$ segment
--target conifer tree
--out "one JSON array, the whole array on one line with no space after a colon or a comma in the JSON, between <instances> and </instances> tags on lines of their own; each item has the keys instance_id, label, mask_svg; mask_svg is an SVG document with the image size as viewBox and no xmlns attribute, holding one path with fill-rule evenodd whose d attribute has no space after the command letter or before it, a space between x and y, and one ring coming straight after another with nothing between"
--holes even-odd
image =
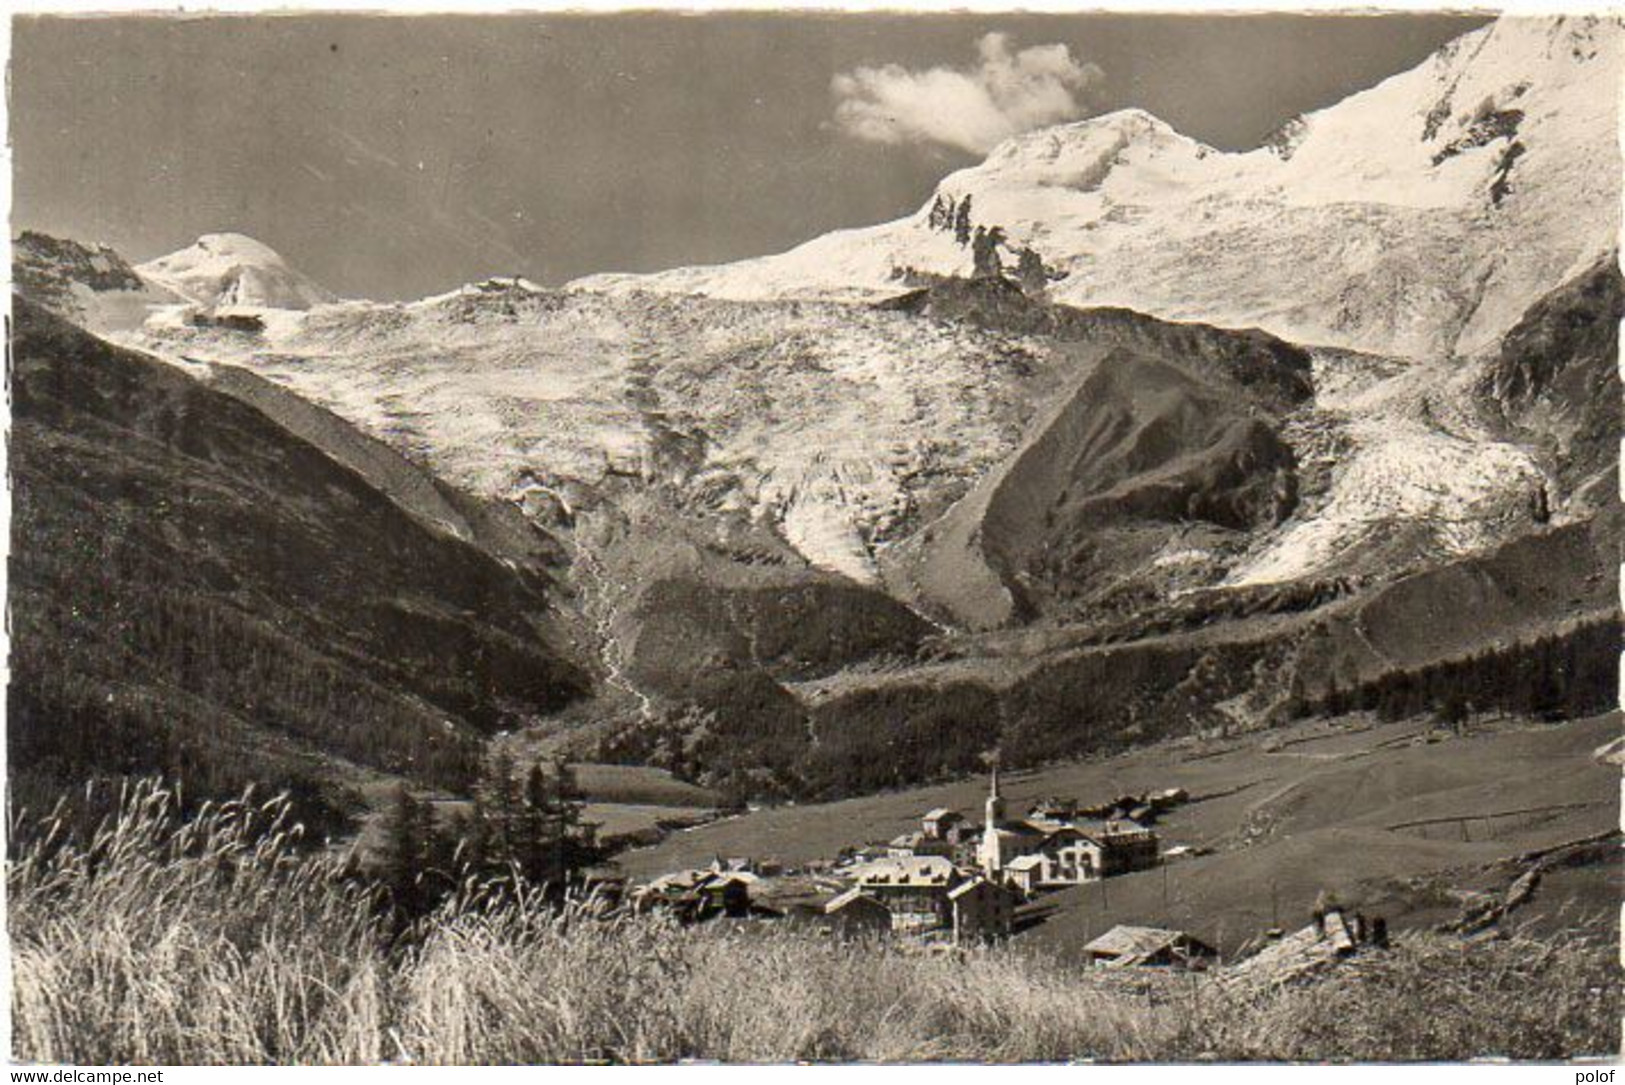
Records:
<instances>
[{"instance_id":1,"label":"conifer tree","mask_svg":"<svg viewBox=\"0 0 1625 1085\"><path fill-rule=\"evenodd\" d=\"M397 787L391 807L384 819L384 845L381 860L381 877L397 909L405 916L416 916L422 912L426 903L420 875L426 864L428 846L423 834L424 817L419 804L404 783Z\"/></svg>"},{"instance_id":2,"label":"conifer tree","mask_svg":"<svg viewBox=\"0 0 1625 1085\"><path fill-rule=\"evenodd\" d=\"M491 846L493 857L505 865L514 859L522 831L521 821L523 814L520 793L515 780L515 766L510 754L503 748L492 758L485 784L487 815L491 829Z\"/></svg>"}]
</instances>

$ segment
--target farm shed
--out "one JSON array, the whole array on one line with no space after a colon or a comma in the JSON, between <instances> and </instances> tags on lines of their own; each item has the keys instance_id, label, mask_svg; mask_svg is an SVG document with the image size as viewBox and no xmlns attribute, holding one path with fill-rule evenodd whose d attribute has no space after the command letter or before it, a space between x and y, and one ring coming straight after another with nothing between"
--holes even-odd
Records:
<instances>
[{"instance_id":1,"label":"farm shed","mask_svg":"<svg viewBox=\"0 0 1625 1085\"><path fill-rule=\"evenodd\" d=\"M1085 946L1084 953L1092 964L1102 964L1113 967L1154 966L1200 969L1217 956L1217 950L1185 932L1159 928L1119 925Z\"/></svg>"}]
</instances>

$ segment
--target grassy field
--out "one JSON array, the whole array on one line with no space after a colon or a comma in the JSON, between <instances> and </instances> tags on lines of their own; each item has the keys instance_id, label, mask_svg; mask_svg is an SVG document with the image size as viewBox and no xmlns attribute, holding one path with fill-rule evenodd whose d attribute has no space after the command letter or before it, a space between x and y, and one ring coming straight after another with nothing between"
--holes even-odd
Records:
<instances>
[{"instance_id":1,"label":"grassy field","mask_svg":"<svg viewBox=\"0 0 1625 1085\"><path fill-rule=\"evenodd\" d=\"M1119 921L1181 926L1230 951L1269 926L1303 922L1317 893L1325 888L1405 929L1427 926L1454 915L1440 889L1481 880L1483 867L1498 860L1605 831L1618 825L1619 770L1593 760L1592 751L1619 734L1619 717L1609 716L1555 725L1481 724L1465 737L1445 736L1422 721L1382 724L1358 716L1207 743L1164 744L1114 757L1001 776L1012 810L1055 793L1093 801L1154 788L1185 787L1195 799L1159 824L1164 849L1183 843L1214 849L1212 854L1042 897L1029 918L1039 920L1023 938L1059 948L1075 948ZM659 845L620 857L629 874L646 877L722 855L752 855L792 864L835 855L845 846L886 840L916 825L921 812L942 804L979 817L986 781L969 780L839 802L763 809L671 835ZM1542 900L1617 922L1615 903L1625 885L1616 862L1586 878L1572 877L1553 883L1574 893Z\"/></svg>"},{"instance_id":2,"label":"grassy field","mask_svg":"<svg viewBox=\"0 0 1625 1085\"><path fill-rule=\"evenodd\" d=\"M720 797L713 791L675 778L667 771L646 766L580 763L572 766L577 786L588 801L603 804L624 804L656 807L713 808L719 804Z\"/></svg>"},{"instance_id":3,"label":"grassy field","mask_svg":"<svg viewBox=\"0 0 1625 1085\"><path fill-rule=\"evenodd\" d=\"M927 955L893 943L843 942L775 922L681 927L657 917L608 916L585 904L558 910L533 897L500 904L474 890L399 938L377 917L368 893L343 879L332 857L298 851L280 805L223 804L181 826L169 794L146 784L131 791L118 818L80 844L50 839L46 825L15 850L7 873L13 958L13 1055L20 1060L81 1063L495 1063L848 1060L1458 1059L1490 1055L1529 1059L1608 1053L1617 1044L1621 975L1611 947L1573 935L1536 941L1519 937L1475 947L1437 936L1405 936L1391 952L1370 954L1302 983L1238 986L1221 978L1088 972L1052 956L1005 948Z\"/></svg>"},{"instance_id":4,"label":"grassy field","mask_svg":"<svg viewBox=\"0 0 1625 1085\"><path fill-rule=\"evenodd\" d=\"M600 839L606 840L643 834L664 832L667 828L703 823L715 816L721 798L715 792L677 779L665 770L644 766L581 763L573 766L577 785L584 799L583 819L597 826Z\"/></svg>"}]
</instances>

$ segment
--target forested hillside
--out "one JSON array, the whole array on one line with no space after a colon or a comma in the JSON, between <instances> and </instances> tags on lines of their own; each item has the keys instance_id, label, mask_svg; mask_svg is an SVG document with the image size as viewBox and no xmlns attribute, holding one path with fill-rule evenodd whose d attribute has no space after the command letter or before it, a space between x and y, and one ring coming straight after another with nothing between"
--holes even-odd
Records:
<instances>
[{"instance_id":1,"label":"forested hillside","mask_svg":"<svg viewBox=\"0 0 1625 1085\"><path fill-rule=\"evenodd\" d=\"M12 530L9 601L13 648L8 737L16 798L45 800L93 775L165 771L196 796L240 791L246 783L295 788L330 826L349 804L343 788L384 774L455 789L469 785L482 760L482 737L557 709L585 691L585 676L550 645L548 585L466 542L426 526L358 476L246 405L167 365L115 348L18 299L13 341Z\"/></svg>"}]
</instances>

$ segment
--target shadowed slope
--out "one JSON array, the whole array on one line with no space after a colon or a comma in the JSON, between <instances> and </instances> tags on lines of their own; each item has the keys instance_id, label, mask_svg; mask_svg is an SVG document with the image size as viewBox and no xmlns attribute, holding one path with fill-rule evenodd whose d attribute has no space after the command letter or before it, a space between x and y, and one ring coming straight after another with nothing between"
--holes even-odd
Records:
<instances>
[{"instance_id":1,"label":"shadowed slope","mask_svg":"<svg viewBox=\"0 0 1625 1085\"><path fill-rule=\"evenodd\" d=\"M18 299L14 332L13 535L10 572L13 649L9 736L13 769L71 782L87 771L183 771L197 790L337 774L313 759L320 753L450 786L462 784L478 757L478 736L558 708L585 690L582 674L550 645L546 581L412 516L356 473L239 401L167 365L109 345Z\"/></svg>"}]
</instances>

